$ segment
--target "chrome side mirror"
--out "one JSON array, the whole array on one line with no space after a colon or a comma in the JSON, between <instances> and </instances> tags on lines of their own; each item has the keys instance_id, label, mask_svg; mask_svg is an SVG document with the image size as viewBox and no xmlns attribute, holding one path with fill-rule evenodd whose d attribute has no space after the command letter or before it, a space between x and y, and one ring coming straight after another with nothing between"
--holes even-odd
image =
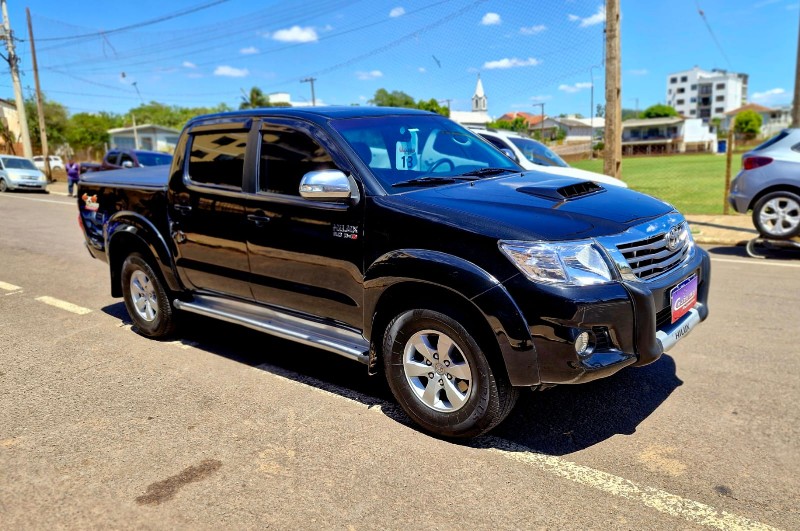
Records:
<instances>
[{"instance_id":1,"label":"chrome side mirror","mask_svg":"<svg viewBox=\"0 0 800 531\"><path fill-rule=\"evenodd\" d=\"M299 193L303 198L316 201L322 201L345 202L350 199L356 190L354 190L354 185L351 181L341 170L327 170L313 171L305 174L301 180L299 188Z\"/></svg>"},{"instance_id":2,"label":"chrome side mirror","mask_svg":"<svg viewBox=\"0 0 800 531\"><path fill-rule=\"evenodd\" d=\"M133 162L131 161L125 161L120 165L124 168L133 168Z\"/></svg>"},{"instance_id":3,"label":"chrome side mirror","mask_svg":"<svg viewBox=\"0 0 800 531\"><path fill-rule=\"evenodd\" d=\"M519 162L516 156L512 150L508 148L501 148L501 152L502 152L509 158L515 161L515 162Z\"/></svg>"}]
</instances>

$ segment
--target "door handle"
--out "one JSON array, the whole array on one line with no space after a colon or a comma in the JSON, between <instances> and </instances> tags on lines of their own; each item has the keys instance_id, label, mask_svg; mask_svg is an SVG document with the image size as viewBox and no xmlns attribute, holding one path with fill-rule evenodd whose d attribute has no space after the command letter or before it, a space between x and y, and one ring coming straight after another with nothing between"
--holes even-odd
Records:
<instances>
[{"instance_id":1,"label":"door handle","mask_svg":"<svg viewBox=\"0 0 800 531\"><path fill-rule=\"evenodd\" d=\"M247 217L248 221L254 223L257 227L261 227L267 224L270 220L270 218L266 216L262 216L253 214L249 214Z\"/></svg>"},{"instance_id":2,"label":"door handle","mask_svg":"<svg viewBox=\"0 0 800 531\"><path fill-rule=\"evenodd\" d=\"M190 205L174 204L176 205L173 205L174 209L181 213L182 214L187 214L191 212L192 208Z\"/></svg>"}]
</instances>

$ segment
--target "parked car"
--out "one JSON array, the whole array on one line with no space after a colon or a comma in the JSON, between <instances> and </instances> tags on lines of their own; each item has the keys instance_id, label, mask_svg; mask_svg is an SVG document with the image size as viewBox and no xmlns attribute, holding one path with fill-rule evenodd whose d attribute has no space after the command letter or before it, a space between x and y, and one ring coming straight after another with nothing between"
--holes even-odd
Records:
<instances>
[{"instance_id":1,"label":"parked car","mask_svg":"<svg viewBox=\"0 0 800 531\"><path fill-rule=\"evenodd\" d=\"M568 164L556 153L540 142L513 132L486 128L474 127L470 129L502 151L525 169L542 171L553 174L571 177L624 187L628 187L624 181L609 176L572 167Z\"/></svg>"},{"instance_id":2,"label":"parked car","mask_svg":"<svg viewBox=\"0 0 800 531\"><path fill-rule=\"evenodd\" d=\"M94 169L93 171L101 171L117 169L153 166L168 165L172 162L173 154L143 150L117 149L112 149L107 152L99 168Z\"/></svg>"},{"instance_id":3,"label":"parked car","mask_svg":"<svg viewBox=\"0 0 800 531\"><path fill-rule=\"evenodd\" d=\"M65 167L65 164L60 156L48 156L51 170L61 169L62 171ZM34 156L33 161L36 167L41 170L45 169L44 156Z\"/></svg>"},{"instance_id":4,"label":"parked car","mask_svg":"<svg viewBox=\"0 0 800 531\"><path fill-rule=\"evenodd\" d=\"M0 192L22 189L27 190L38 190L42 191L46 190L47 182L45 174L35 166L31 160L23 157L8 155L2 155L0 158Z\"/></svg>"},{"instance_id":5,"label":"parked car","mask_svg":"<svg viewBox=\"0 0 800 531\"><path fill-rule=\"evenodd\" d=\"M744 154L742 158L742 168L731 184L729 202L737 212L745 213L752 209L753 223L763 237L774 239L790 239L800 235L800 129L785 129L770 139Z\"/></svg>"},{"instance_id":6,"label":"parked car","mask_svg":"<svg viewBox=\"0 0 800 531\"><path fill-rule=\"evenodd\" d=\"M440 115L417 110L380 107L309 107L260 109L203 116L190 120L180 135L172 165L86 174L79 183L78 214L90 254L109 265L111 296L122 297L136 332L155 339L175 332L178 312L188 312L226 321L338 354L363 364L371 375L382 370L395 397L410 418L425 430L447 437L473 437L494 428L511 410L521 389L587 382L612 375L626 367L649 365L684 338L707 317L711 267L707 252L695 245L684 217L663 201L624 188L524 169L470 131ZM271 347L266 343L252 346L259 351Z\"/></svg>"}]
</instances>

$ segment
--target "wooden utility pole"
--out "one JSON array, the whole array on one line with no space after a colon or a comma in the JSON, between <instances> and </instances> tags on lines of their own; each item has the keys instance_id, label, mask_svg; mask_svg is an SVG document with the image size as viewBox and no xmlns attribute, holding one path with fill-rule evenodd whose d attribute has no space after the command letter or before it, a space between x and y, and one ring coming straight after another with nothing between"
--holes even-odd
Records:
<instances>
[{"instance_id":1,"label":"wooden utility pole","mask_svg":"<svg viewBox=\"0 0 800 531\"><path fill-rule=\"evenodd\" d=\"M6 41L8 55L7 60L10 67L20 131L21 140L23 148L23 153L26 158L31 158L33 155L24 102L20 81L18 66L19 60L15 51L12 32L8 15L6 0L0 0L3 18L2 36Z\"/></svg>"},{"instance_id":2,"label":"wooden utility pole","mask_svg":"<svg viewBox=\"0 0 800 531\"><path fill-rule=\"evenodd\" d=\"M38 117L42 147L42 154L44 159L45 173L49 181L53 179L49 159L49 152L46 132L45 119L42 95L40 85L33 32L30 11L26 7L27 20L32 56L32 63L35 81Z\"/></svg>"},{"instance_id":3,"label":"wooden utility pole","mask_svg":"<svg viewBox=\"0 0 800 531\"><path fill-rule=\"evenodd\" d=\"M312 102L312 106L316 106L315 98L314 83L315 82L317 78L311 77L303 79L302 78L301 82L306 82L310 83L311 89Z\"/></svg>"},{"instance_id":4,"label":"wooden utility pole","mask_svg":"<svg viewBox=\"0 0 800 531\"><path fill-rule=\"evenodd\" d=\"M792 128L800 128L800 31L798 37L798 46L796 64L796 70L793 102L792 111Z\"/></svg>"},{"instance_id":5,"label":"wooden utility pole","mask_svg":"<svg viewBox=\"0 0 800 531\"><path fill-rule=\"evenodd\" d=\"M615 178L621 178L622 148L621 143L621 74L620 35L620 15L619 0L606 0L606 51L605 92L606 100L605 123L605 134L604 173Z\"/></svg>"},{"instance_id":6,"label":"wooden utility pole","mask_svg":"<svg viewBox=\"0 0 800 531\"><path fill-rule=\"evenodd\" d=\"M729 213L729 206L728 197L730 188L732 163L733 143L733 127L728 131L728 135L726 145L726 161L725 182L723 202L723 214L728 215Z\"/></svg>"}]
</instances>

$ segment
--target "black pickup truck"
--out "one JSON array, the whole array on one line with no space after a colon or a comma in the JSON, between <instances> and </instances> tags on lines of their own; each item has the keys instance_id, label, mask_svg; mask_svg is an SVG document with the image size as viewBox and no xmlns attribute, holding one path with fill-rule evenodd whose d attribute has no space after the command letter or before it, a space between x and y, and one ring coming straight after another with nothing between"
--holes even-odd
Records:
<instances>
[{"instance_id":1,"label":"black pickup truck","mask_svg":"<svg viewBox=\"0 0 800 531\"><path fill-rule=\"evenodd\" d=\"M228 321L352 358L366 365L370 373L384 372L392 393L410 417L426 430L444 437L470 437L492 429L510 412L521 388L543 389L558 384L582 383L655 361L706 318L711 266L706 252L695 245L684 217L668 204L628 189L524 170L502 153L453 121L431 113L404 109L344 107L258 110L202 116L191 120L181 134L171 166L89 174L80 182L78 205L89 253L109 264L112 296L122 296L138 333L154 338L174 333L177 312L190 312Z\"/></svg>"}]
</instances>

